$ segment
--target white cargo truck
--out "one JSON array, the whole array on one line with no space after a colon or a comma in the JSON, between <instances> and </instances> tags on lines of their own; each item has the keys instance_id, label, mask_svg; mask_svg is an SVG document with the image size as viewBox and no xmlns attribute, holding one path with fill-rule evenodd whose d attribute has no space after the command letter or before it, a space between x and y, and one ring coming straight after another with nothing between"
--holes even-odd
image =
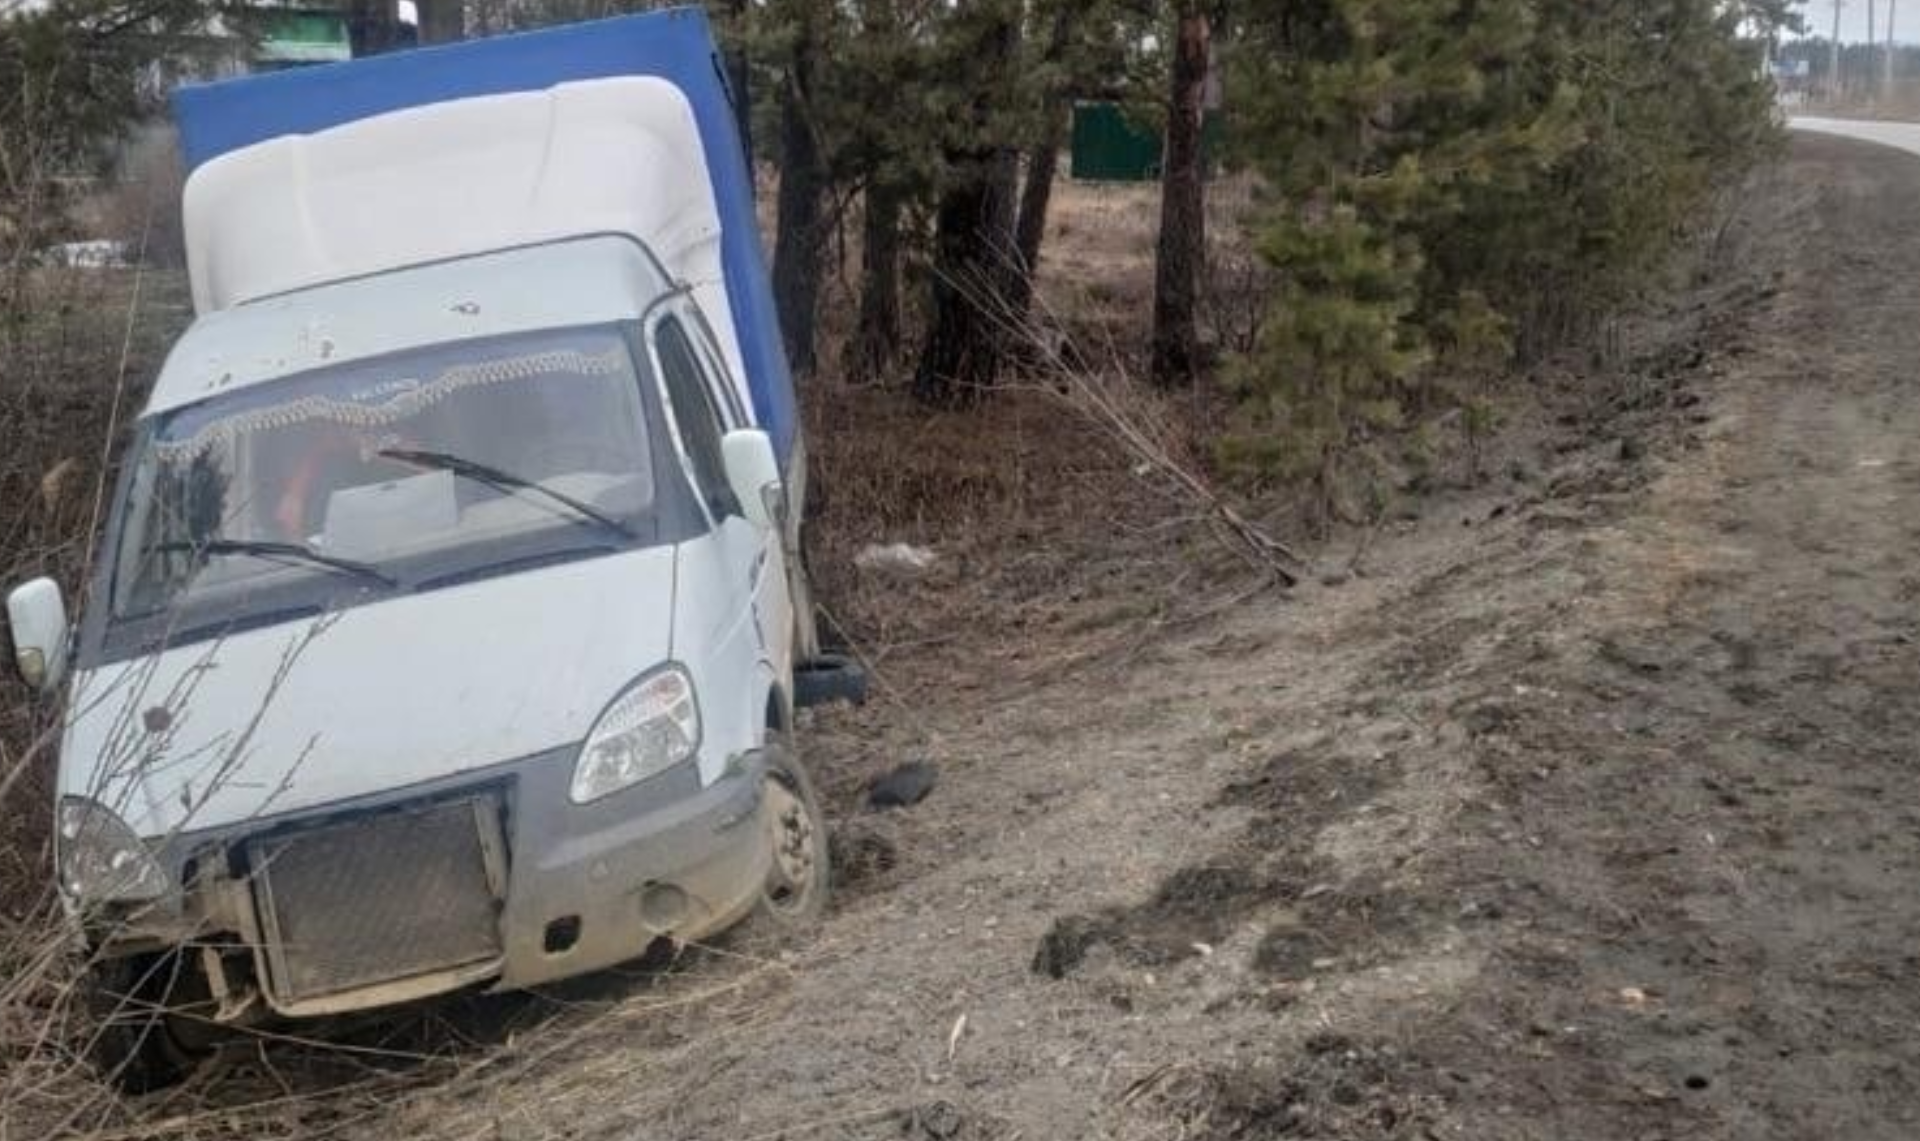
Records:
<instances>
[{"instance_id":1,"label":"white cargo truck","mask_svg":"<svg viewBox=\"0 0 1920 1141\"><path fill-rule=\"evenodd\" d=\"M191 169L184 200L196 321L172 351L138 420L81 618L71 630L59 587L41 579L7 599L18 666L34 686L67 695L55 842L61 891L95 959L109 1018L106 1065L136 1089L176 1077L214 1026L365 1010L469 987L522 988L635 958L659 940L700 941L756 912L792 925L818 916L830 886L824 821L789 734L797 701L860 688L856 670L819 657L800 548L805 456L754 221L751 181L707 24L697 11L675 11L187 89L174 103Z\"/></svg>"}]
</instances>

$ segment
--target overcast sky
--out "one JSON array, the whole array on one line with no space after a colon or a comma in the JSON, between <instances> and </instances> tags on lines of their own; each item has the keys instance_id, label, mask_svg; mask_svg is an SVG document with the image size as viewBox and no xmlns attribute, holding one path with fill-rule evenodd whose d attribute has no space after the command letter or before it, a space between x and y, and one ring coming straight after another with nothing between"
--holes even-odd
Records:
<instances>
[{"instance_id":1,"label":"overcast sky","mask_svg":"<svg viewBox=\"0 0 1920 1141\"><path fill-rule=\"evenodd\" d=\"M1868 0L1843 0L1841 39L1845 42L1863 42L1867 39ZM1896 25L1897 40L1904 43L1920 43L1920 0L1894 0L1897 6ZM1809 0L1802 9L1811 33L1824 37L1832 34L1834 11L1833 0ZM1886 14L1889 0L1872 0L1876 14L1875 29L1876 39L1884 40Z\"/></svg>"}]
</instances>

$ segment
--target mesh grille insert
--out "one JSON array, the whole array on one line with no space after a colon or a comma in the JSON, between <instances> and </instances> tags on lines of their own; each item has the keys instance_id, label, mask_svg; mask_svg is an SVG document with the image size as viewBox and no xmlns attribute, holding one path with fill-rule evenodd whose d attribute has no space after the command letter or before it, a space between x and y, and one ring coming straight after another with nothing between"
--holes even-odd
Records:
<instances>
[{"instance_id":1,"label":"mesh grille insert","mask_svg":"<svg viewBox=\"0 0 1920 1141\"><path fill-rule=\"evenodd\" d=\"M284 1001L301 1001L488 961L501 955L497 897L488 874L484 827L498 840L498 809L491 801L467 799L362 818L253 842L248 850L274 991Z\"/></svg>"}]
</instances>

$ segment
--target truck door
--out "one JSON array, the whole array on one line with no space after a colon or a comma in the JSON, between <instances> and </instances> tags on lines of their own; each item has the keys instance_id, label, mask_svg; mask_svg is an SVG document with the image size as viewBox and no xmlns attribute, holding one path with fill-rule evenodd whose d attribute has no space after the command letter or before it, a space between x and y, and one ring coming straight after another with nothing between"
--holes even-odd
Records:
<instances>
[{"instance_id":1,"label":"truck door","mask_svg":"<svg viewBox=\"0 0 1920 1141\"><path fill-rule=\"evenodd\" d=\"M678 589L685 599L679 615L705 645L675 652L706 654L703 701L760 701L751 680L763 663L784 679L791 667L791 612L778 537L747 522L725 476L721 440L727 430L748 426L730 382L698 347L699 327L679 302L665 307L654 321L649 337L678 443L712 528L707 538L684 546ZM727 721L760 729L764 705L744 708ZM757 741L714 741L715 746L731 751L752 747Z\"/></svg>"}]
</instances>

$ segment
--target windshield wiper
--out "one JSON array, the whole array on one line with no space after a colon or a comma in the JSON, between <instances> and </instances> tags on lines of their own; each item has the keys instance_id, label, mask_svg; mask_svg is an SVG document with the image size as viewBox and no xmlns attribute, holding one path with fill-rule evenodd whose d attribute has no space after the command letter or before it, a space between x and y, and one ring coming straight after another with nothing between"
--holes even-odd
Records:
<instances>
[{"instance_id":1,"label":"windshield wiper","mask_svg":"<svg viewBox=\"0 0 1920 1141\"><path fill-rule=\"evenodd\" d=\"M381 450L380 456L427 469L446 471L458 477L465 478L510 494L533 493L567 509L586 521L635 541L640 537L632 528L584 501L537 482L491 466L446 452L395 448Z\"/></svg>"},{"instance_id":2,"label":"windshield wiper","mask_svg":"<svg viewBox=\"0 0 1920 1141\"><path fill-rule=\"evenodd\" d=\"M281 563L314 566L374 582L391 589L401 586L397 578L371 564L326 554L301 544L286 542L210 538L197 542L179 542L162 544L154 549L167 553L192 553L217 556L248 556Z\"/></svg>"},{"instance_id":3,"label":"windshield wiper","mask_svg":"<svg viewBox=\"0 0 1920 1141\"><path fill-rule=\"evenodd\" d=\"M299 605L225 618L182 629L161 629L151 644L161 648L184 645L212 638L226 638L253 630L266 628L307 618L318 618L326 612L321 606Z\"/></svg>"}]
</instances>

